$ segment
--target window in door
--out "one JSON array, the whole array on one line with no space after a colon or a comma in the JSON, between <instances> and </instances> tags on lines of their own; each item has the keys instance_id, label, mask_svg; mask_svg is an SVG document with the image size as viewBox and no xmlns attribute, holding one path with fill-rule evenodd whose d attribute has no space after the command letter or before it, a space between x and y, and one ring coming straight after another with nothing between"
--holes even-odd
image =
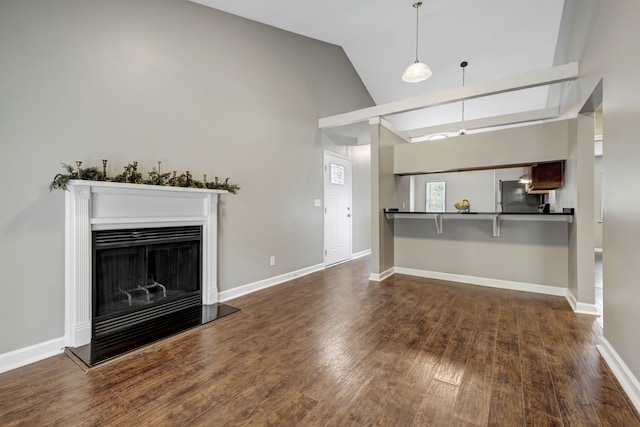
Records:
<instances>
[{"instance_id":1,"label":"window in door","mask_svg":"<svg viewBox=\"0 0 640 427\"><path fill-rule=\"evenodd\" d=\"M330 165L330 180L331 184L345 185L345 170L344 166L332 163Z\"/></svg>"}]
</instances>

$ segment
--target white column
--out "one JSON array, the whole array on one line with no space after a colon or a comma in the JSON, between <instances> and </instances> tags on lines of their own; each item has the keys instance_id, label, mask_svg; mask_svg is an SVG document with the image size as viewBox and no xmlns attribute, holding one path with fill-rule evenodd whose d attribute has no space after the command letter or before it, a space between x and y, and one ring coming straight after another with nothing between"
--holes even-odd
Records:
<instances>
[{"instance_id":1,"label":"white column","mask_svg":"<svg viewBox=\"0 0 640 427\"><path fill-rule=\"evenodd\" d=\"M91 203L91 192L89 186L72 186L66 195L66 203L68 212L65 235L65 271L66 275L65 282L66 298L67 346L76 347L90 343L91 339L91 284L92 280L91 263L91 225L90 221Z\"/></svg>"},{"instance_id":2,"label":"white column","mask_svg":"<svg viewBox=\"0 0 640 427\"><path fill-rule=\"evenodd\" d=\"M208 305L214 304L218 302L217 276L217 235L218 231L217 227L218 205L219 194L209 194L205 201L205 214L207 219L203 227L203 282L202 286L203 292L203 304Z\"/></svg>"}]
</instances>

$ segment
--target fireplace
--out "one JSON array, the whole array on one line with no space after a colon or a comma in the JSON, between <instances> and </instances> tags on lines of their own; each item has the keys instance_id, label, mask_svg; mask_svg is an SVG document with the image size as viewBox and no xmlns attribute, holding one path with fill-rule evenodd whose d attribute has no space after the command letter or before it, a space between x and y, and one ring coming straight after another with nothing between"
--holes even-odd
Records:
<instances>
[{"instance_id":1,"label":"fireplace","mask_svg":"<svg viewBox=\"0 0 640 427\"><path fill-rule=\"evenodd\" d=\"M202 226L176 227L93 231L93 287L92 334L93 352L102 357L107 357L171 334L185 326L200 323L201 290L201 242Z\"/></svg>"},{"instance_id":2,"label":"fireplace","mask_svg":"<svg viewBox=\"0 0 640 427\"><path fill-rule=\"evenodd\" d=\"M232 313L239 310L218 303L217 274L217 219L218 197L227 191L71 180L66 196L65 245L65 339L68 349L86 365L91 366L143 345Z\"/></svg>"}]
</instances>

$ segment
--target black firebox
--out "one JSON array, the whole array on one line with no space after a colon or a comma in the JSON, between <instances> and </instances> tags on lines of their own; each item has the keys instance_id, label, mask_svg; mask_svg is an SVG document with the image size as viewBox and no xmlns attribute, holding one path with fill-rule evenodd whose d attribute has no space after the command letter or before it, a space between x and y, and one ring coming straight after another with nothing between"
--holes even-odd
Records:
<instances>
[{"instance_id":1,"label":"black firebox","mask_svg":"<svg viewBox=\"0 0 640 427\"><path fill-rule=\"evenodd\" d=\"M103 360L201 323L202 285L202 226L177 227L110 230L93 231L92 338L92 358Z\"/></svg>"}]
</instances>

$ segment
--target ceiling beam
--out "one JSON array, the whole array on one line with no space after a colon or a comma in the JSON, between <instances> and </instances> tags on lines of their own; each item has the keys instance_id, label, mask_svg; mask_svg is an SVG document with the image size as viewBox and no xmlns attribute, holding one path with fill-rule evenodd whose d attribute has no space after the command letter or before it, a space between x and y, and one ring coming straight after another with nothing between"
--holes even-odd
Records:
<instances>
[{"instance_id":1,"label":"ceiling beam","mask_svg":"<svg viewBox=\"0 0 640 427\"><path fill-rule=\"evenodd\" d=\"M319 128L323 129L341 126L367 120L371 117L392 115L450 103L536 87L575 80L578 76L578 63L574 62L549 68L533 71L510 77L492 81L459 87L431 94L428 94L336 115L319 119Z\"/></svg>"},{"instance_id":2,"label":"ceiling beam","mask_svg":"<svg viewBox=\"0 0 640 427\"><path fill-rule=\"evenodd\" d=\"M406 138L418 138L430 135L452 132L456 132L462 129L469 130L524 123L533 121L553 119L559 117L559 107L550 107L542 109L515 113L478 119L454 122L415 129L402 132L402 135Z\"/></svg>"}]
</instances>

